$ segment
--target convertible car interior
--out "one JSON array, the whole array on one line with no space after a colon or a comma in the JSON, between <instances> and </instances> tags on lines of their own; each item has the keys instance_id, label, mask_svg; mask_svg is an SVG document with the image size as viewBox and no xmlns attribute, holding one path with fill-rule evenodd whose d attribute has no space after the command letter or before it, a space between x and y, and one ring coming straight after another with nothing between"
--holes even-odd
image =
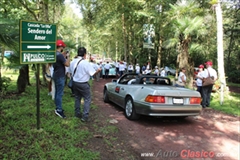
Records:
<instances>
[{"instance_id":1,"label":"convertible car interior","mask_svg":"<svg viewBox=\"0 0 240 160\"><path fill-rule=\"evenodd\" d=\"M137 84L152 85L170 85L172 84L170 79L166 77L162 77L154 75L143 75L131 74L127 74L123 76L122 76L119 81L118 83L120 84L133 85Z\"/></svg>"}]
</instances>

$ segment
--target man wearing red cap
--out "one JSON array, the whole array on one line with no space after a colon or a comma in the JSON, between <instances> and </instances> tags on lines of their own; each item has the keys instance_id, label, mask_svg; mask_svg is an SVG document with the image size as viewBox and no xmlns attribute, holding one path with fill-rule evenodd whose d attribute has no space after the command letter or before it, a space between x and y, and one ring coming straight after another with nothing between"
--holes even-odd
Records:
<instances>
[{"instance_id":1,"label":"man wearing red cap","mask_svg":"<svg viewBox=\"0 0 240 160\"><path fill-rule=\"evenodd\" d=\"M210 99L213 86L214 85L209 85L207 86L202 86L202 107L204 108L209 107L210 103ZM209 61L205 63L206 67L205 72L204 70L203 78L212 77L215 82L217 79L217 74L216 70L212 68L212 64L213 65L211 61Z\"/></svg>"},{"instance_id":2,"label":"man wearing red cap","mask_svg":"<svg viewBox=\"0 0 240 160\"><path fill-rule=\"evenodd\" d=\"M66 46L64 42L61 40L57 40L56 44L57 48L56 55L56 61L53 65L54 71L53 75L53 79L55 83L55 103L56 107L55 114L62 118L65 118L64 111L62 108L62 99L65 83L65 66L67 66L67 68L70 64L70 59L64 52L62 55L63 50Z\"/></svg>"}]
</instances>

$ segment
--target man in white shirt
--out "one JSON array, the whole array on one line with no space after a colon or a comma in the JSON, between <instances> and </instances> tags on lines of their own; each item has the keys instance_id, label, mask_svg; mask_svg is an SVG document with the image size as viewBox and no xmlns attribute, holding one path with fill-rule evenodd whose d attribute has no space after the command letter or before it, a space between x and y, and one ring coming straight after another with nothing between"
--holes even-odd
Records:
<instances>
[{"instance_id":1,"label":"man in white shirt","mask_svg":"<svg viewBox=\"0 0 240 160\"><path fill-rule=\"evenodd\" d=\"M130 63L128 66L128 72L131 72L129 73L133 72L133 65Z\"/></svg>"},{"instance_id":2,"label":"man in white shirt","mask_svg":"<svg viewBox=\"0 0 240 160\"><path fill-rule=\"evenodd\" d=\"M137 62L135 69L136 73L139 74L140 74L140 67L138 63Z\"/></svg>"},{"instance_id":3,"label":"man in white shirt","mask_svg":"<svg viewBox=\"0 0 240 160\"><path fill-rule=\"evenodd\" d=\"M159 73L158 66L155 66L154 74L157 76L159 76Z\"/></svg>"},{"instance_id":4,"label":"man in white shirt","mask_svg":"<svg viewBox=\"0 0 240 160\"><path fill-rule=\"evenodd\" d=\"M210 103L210 99L213 86L214 85L210 85L206 86L202 86L202 96L203 94L202 101L202 107L204 108L209 107ZM213 65L211 61L209 61L205 63L206 67L205 72L204 70L203 78L212 77L215 82L217 79L217 74L216 70L212 68L212 64Z\"/></svg>"},{"instance_id":5,"label":"man in white shirt","mask_svg":"<svg viewBox=\"0 0 240 160\"><path fill-rule=\"evenodd\" d=\"M162 70L160 74L161 74L161 77L165 77L166 76L166 72L164 68L162 68Z\"/></svg>"},{"instance_id":6,"label":"man in white shirt","mask_svg":"<svg viewBox=\"0 0 240 160\"><path fill-rule=\"evenodd\" d=\"M119 62L120 64L119 60L115 62L116 70L116 76L118 76L119 72Z\"/></svg>"},{"instance_id":7,"label":"man in white shirt","mask_svg":"<svg viewBox=\"0 0 240 160\"><path fill-rule=\"evenodd\" d=\"M109 74L109 69L110 71L111 66L108 61L104 66L105 74L106 75L103 77L107 79Z\"/></svg>"},{"instance_id":8,"label":"man in white shirt","mask_svg":"<svg viewBox=\"0 0 240 160\"><path fill-rule=\"evenodd\" d=\"M82 119L80 120L84 122L88 121L89 112L90 108L91 100L91 94L90 87L88 83L90 76L92 76L101 71L101 69L95 70L91 64L86 60L86 50L84 47L80 47L78 50L78 57L73 60L70 64L70 72L73 78L73 88L75 96L75 116ZM84 100L83 113L81 116L81 108L80 110L81 101L82 97Z\"/></svg>"},{"instance_id":9,"label":"man in white shirt","mask_svg":"<svg viewBox=\"0 0 240 160\"><path fill-rule=\"evenodd\" d=\"M124 64L122 63L124 62L120 62L120 63L119 67L120 77L124 74L125 68Z\"/></svg>"}]
</instances>

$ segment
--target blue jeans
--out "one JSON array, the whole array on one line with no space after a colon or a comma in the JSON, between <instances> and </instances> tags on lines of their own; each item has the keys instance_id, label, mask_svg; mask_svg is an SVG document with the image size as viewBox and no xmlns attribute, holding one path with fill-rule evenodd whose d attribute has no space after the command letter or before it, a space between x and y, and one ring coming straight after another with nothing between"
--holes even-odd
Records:
<instances>
[{"instance_id":1,"label":"blue jeans","mask_svg":"<svg viewBox=\"0 0 240 160\"><path fill-rule=\"evenodd\" d=\"M105 79L107 79L109 74L109 69L105 69Z\"/></svg>"},{"instance_id":2,"label":"blue jeans","mask_svg":"<svg viewBox=\"0 0 240 160\"><path fill-rule=\"evenodd\" d=\"M62 106L62 98L64 91L65 81L65 77L59 77L61 78L54 77L53 78L55 82L55 100L56 110L60 112L62 112L63 111Z\"/></svg>"},{"instance_id":3,"label":"blue jeans","mask_svg":"<svg viewBox=\"0 0 240 160\"><path fill-rule=\"evenodd\" d=\"M212 90L213 86L214 85L211 85L207 86L202 86L202 105L205 106L209 106L210 105L211 95Z\"/></svg>"},{"instance_id":4,"label":"blue jeans","mask_svg":"<svg viewBox=\"0 0 240 160\"><path fill-rule=\"evenodd\" d=\"M197 86L197 90L201 95L202 98L202 86Z\"/></svg>"}]
</instances>

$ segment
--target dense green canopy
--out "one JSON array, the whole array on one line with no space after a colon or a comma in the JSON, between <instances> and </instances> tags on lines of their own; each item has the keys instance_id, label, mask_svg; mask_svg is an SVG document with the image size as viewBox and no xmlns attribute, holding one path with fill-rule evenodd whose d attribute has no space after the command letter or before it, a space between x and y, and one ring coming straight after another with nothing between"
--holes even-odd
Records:
<instances>
[{"instance_id":1,"label":"dense green canopy","mask_svg":"<svg viewBox=\"0 0 240 160\"><path fill-rule=\"evenodd\" d=\"M150 61L152 66L156 65L160 67L169 66L177 69L184 66L189 68L189 76L191 74L193 67L203 63L208 60L212 60L216 69L218 64L217 57L217 28L215 8L215 1L211 1L185 0L178 1L166 0L117 0L113 1L105 0L72 0L72 5L78 6L78 11L83 17L78 17L75 13L72 7L63 0L52 1L46 0L36 0L32 1L26 0L21 0L17 1L11 0L4 0L0 2L0 50L2 53L6 50L13 50L16 54L15 59L10 59L12 63L11 66L17 66L22 67L19 63L19 19L52 23L56 23L58 27L57 35L67 43L68 48L73 56L78 46L85 46L90 54L97 54L103 58L111 58L114 60L124 60L130 63L142 65ZM228 80L234 82L240 82L240 68L238 60L240 59L240 43L238 34L240 31L239 24L240 17L239 8L230 7L225 3L221 3L223 14L223 27L224 33L223 40L225 69ZM154 26L154 30L152 40L153 43L151 48L144 48L144 33L143 26L147 24ZM5 65L3 59L3 54L1 54L1 66Z\"/></svg>"}]
</instances>

